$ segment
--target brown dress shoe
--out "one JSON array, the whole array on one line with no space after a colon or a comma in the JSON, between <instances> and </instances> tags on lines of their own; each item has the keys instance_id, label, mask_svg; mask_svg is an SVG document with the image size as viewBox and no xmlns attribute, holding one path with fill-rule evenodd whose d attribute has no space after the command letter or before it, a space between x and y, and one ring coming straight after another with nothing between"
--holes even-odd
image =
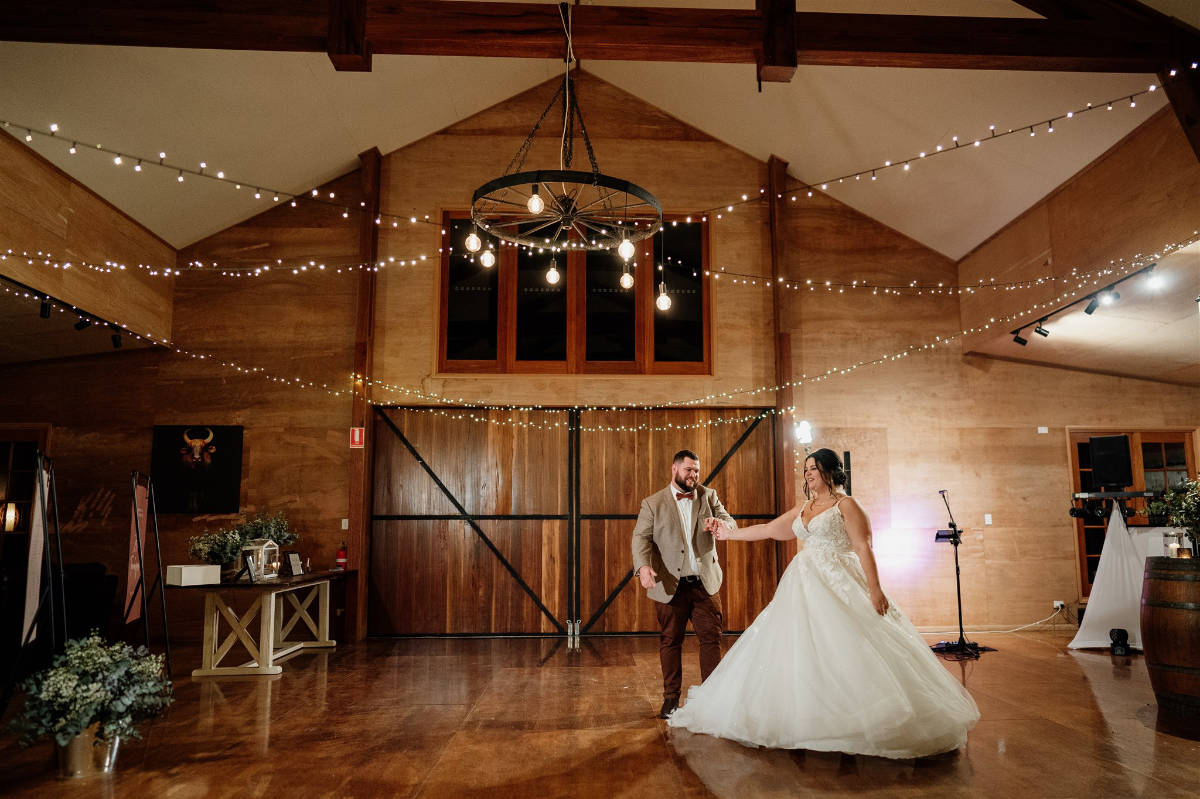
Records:
<instances>
[{"instance_id":1,"label":"brown dress shoe","mask_svg":"<svg viewBox=\"0 0 1200 799\"><path fill-rule=\"evenodd\" d=\"M678 708L678 697L667 697L664 700L659 713L659 718L665 719Z\"/></svg>"}]
</instances>

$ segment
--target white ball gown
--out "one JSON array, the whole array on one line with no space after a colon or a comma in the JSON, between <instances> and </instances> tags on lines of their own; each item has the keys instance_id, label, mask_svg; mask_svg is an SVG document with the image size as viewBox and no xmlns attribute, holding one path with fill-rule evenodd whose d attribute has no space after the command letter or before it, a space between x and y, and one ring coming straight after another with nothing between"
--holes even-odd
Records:
<instances>
[{"instance_id":1,"label":"white ball gown","mask_svg":"<svg viewBox=\"0 0 1200 799\"><path fill-rule=\"evenodd\" d=\"M838 752L896 758L914 758L946 752L962 746L980 714L974 700L942 665L908 619L894 605L881 617L870 601L865 573L847 535L840 509L836 505L812 518L807 529L798 515L792 529L804 545L783 574L773 598L702 685L691 687L685 704L668 718L668 725L756 746Z\"/></svg>"}]
</instances>

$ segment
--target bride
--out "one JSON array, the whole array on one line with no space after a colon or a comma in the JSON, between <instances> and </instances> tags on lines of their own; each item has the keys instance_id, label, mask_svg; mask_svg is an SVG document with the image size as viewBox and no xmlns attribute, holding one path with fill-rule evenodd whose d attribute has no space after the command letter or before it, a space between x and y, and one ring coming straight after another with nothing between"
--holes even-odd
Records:
<instances>
[{"instance_id":1,"label":"bride","mask_svg":"<svg viewBox=\"0 0 1200 799\"><path fill-rule=\"evenodd\" d=\"M702 685L691 687L687 703L668 718L668 725L759 746L839 752L897 758L914 758L950 751L962 746L980 714L974 700L941 664L909 620L883 593L872 551L870 521L855 500L838 490L847 479L835 452L821 448L805 459L804 476L807 501L768 523L729 531L716 520L708 520L719 540L801 539L803 547L785 570L773 598Z\"/></svg>"}]
</instances>

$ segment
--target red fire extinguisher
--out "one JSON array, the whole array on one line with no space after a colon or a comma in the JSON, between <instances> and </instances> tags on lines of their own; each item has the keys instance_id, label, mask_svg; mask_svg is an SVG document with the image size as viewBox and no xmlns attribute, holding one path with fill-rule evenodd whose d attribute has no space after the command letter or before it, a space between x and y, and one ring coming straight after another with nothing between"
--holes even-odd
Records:
<instances>
[{"instance_id":1,"label":"red fire extinguisher","mask_svg":"<svg viewBox=\"0 0 1200 799\"><path fill-rule=\"evenodd\" d=\"M347 549L345 541L343 541L336 554L336 563L335 570L345 570L347 567Z\"/></svg>"}]
</instances>

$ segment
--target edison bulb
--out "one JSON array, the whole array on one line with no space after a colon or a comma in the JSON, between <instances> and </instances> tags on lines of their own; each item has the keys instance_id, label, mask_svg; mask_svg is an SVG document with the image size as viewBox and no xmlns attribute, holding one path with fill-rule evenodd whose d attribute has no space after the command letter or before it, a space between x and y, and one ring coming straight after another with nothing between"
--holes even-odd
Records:
<instances>
[{"instance_id":1,"label":"edison bulb","mask_svg":"<svg viewBox=\"0 0 1200 799\"><path fill-rule=\"evenodd\" d=\"M546 273L546 281L551 285L555 285L559 283L561 276L554 263Z\"/></svg>"},{"instance_id":2,"label":"edison bulb","mask_svg":"<svg viewBox=\"0 0 1200 799\"><path fill-rule=\"evenodd\" d=\"M635 253L635 248L632 242L627 239L623 239L618 246L618 253L624 260L628 261Z\"/></svg>"},{"instance_id":3,"label":"edison bulb","mask_svg":"<svg viewBox=\"0 0 1200 799\"><path fill-rule=\"evenodd\" d=\"M527 201L527 207L530 212L534 214L541 214L545 207L545 203L538 193L533 193Z\"/></svg>"},{"instance_id":4,"label":"edison bulb","mask_svg":"<svg viewBox=\"0 0 1200 799\"><path fill-rule=\"evenodd\" d=\"M660 289L660 293L656 299L655 303L657 308L662 311L666 311L670 309L672 302L668 294L666 294L665 289Z\"/></svg>"},{"instance_id":5,"label":"edison bulb","mask_svg":"<svg viewBox=\"0 0 1200 799\"><path fill-rule=\"evenodd\" d=\"M620 281L620 286L624 289L631 289L634 285L634 277L627 271L622 274Z\"/></svg>"},{"instance_id":6,"label":"edison bulb","mask_svg":"<svg viewBox=\"0 0 1200 799\"><path fill-rule=\"evenodd\" d=\"M479 258L480 264L486 268L490 268L495 265L496 259L494 252L489 249L483 251Z\"/></svg>"},{"instance_id":7,"label":"edison bulb","mask_svg":"<svg viewBox=\"0 0 1200 799\"><path fill-rule=\"evenodd\" d=\"M470 252L478 252L482 245L481 239L474 230L466 238L465 243L466 249Z\"/></svg>"}]
</instances>

